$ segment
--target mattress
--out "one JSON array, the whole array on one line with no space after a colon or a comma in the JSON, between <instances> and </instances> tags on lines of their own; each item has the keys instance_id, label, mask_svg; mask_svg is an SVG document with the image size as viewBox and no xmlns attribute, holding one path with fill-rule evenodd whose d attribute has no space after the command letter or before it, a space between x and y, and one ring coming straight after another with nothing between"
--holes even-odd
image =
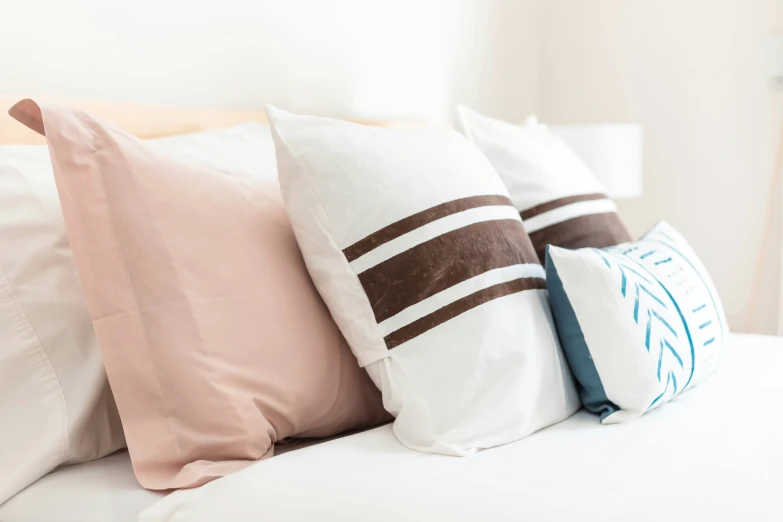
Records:
<instances>
[{"instance_id":1,"label":"mattress","mask_svg":"<svg viewBox=\"0 0 783 522\"><path fill-rule=\"evenodd\" d=\"M127 451L122 451L99 460L83 464L60 467L16 495L0 507L0 522L136 522L138 514L162 498L164 494L144 490L135 479Z\"/></svg>"},{"instance_id":2,"label":"mattress","mask_svg":"<svg viewBox=\"0 0 783 522\"><path fill-rule=\"evenodd\" d=\"M451 521L659 521L700 520L715 522L742 520L783 521L783 367L783 338L733 334L719 371L712 379L637 420L603 427L594 415L581 411L566 421L519 441L464 458L416 453L398 444L390 425L280 455L196 489L176 492L168 496L145 491L135 481L125 452L91 463L60 468L23 491L0 508L1 522L102 522L133 521L148 522L244 522Z\"/></svg>"}]
</instances>

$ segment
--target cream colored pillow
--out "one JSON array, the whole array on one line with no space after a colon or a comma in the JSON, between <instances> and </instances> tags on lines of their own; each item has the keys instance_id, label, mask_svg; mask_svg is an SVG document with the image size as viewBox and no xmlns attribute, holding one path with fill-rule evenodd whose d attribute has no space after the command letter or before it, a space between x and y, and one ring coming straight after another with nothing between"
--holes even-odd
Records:
<instances>
[{"instance_id":1,"label":"cream colored pillow","mask_svg":"<svg viewBox=\"0 0 783 522\"><path fill-rule=\"evenodd\" d=\"M66 233L46 148L42 146L0 146L0 315L0 504L60 464L82 462L96 459L125 446L121 425L108 384Z\"/></svg>"}]
</instances>

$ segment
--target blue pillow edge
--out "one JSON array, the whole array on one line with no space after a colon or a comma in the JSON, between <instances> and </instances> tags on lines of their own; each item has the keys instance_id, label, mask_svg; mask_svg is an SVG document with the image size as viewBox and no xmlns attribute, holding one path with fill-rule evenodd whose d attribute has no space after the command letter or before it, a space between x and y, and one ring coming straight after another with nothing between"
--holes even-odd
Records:
<instances>
[{"instance_id":1,"label":"blue pillow edge","mask_svg":"<svg viewBox=\"0 0 783 522\"><path fill-rule=\"evenodd\" d=\"M577 317L566 292L550 253L550 245L546 246L545 270L550 304L556 328L557 334L571 372L575 379L578 392L584 405L587 410L600 415L601 421L613 413L621 409L607 397Z\"/></svg>"}]
</instances>

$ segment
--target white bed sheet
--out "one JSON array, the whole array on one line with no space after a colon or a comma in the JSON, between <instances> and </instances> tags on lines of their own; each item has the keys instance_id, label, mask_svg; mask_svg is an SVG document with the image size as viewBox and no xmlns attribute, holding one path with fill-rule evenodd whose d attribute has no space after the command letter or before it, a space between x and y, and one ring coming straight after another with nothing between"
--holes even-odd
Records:
<instances>
[{"instance_id":1,"label":"white bed sheet","mask_svg":"<svg viewBox=\"0 0 783 522\"><path fill-rule=\"evenodd\" d=\"M783 521L783 339L735 334L716 376L668 404L630 423L601 426L596 417L582 411L564 422L514 443L462 458L416 453L399 445L389 425L261 462L195 490L175 492L140 515L141 522L232 522L463 521L681 521Z\"/></svg>"},{"instance_id":2,"label":"white bed sheet","mask_svg":"<svg viewBox=\"0 0 783 522\"><path fill-rule=\"evenodd\" d=\"M135 522L142 511L141 522L260 522L487 521L680 521L783 521L783 338L734 334L719 373L708 382L638 420L625 424L601 426L595 417L583 411L568 420L520 441L466 458L420 454L402 447L387 426L275 457L195 490L181 491L168 496L142 489L134 478L126 451L89 463L57 469L0 506L0 522Z\"/></svg>"},{"instance_id":3,"label":"white bed sheet","mask_svg":"<svg viewBox=\"0 0 783 522\"><path fill-rule=\"evenodd\" d=\"M0 522L136 522L138 514L162 498L164 494L144 490L135 479L127 451L122 451L96 461L58 468L22 491L0 507Z\"/></svg>"}]
</instances>

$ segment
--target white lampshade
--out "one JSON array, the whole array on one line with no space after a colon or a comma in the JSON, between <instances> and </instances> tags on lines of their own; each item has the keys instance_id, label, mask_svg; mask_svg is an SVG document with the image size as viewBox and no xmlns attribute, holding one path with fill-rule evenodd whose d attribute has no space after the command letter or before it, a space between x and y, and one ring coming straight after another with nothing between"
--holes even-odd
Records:
<instances>
[{"instance_id":1,"label":"white lampshade","mask_svg":"<svg viewBox=\"0 0 783 522\"><path fill-rule=\"evenodd\" d=\"M550 126L551 131L565 141L596 175L605 188L610 198L639 198L642 194L642 130L639 125L627 124L601 124L599 125L556 125Z\"/></svg>"},{"instance_id":2,"label":"white lampshade","mask_svg":"<svg viewBox=\"0 0 783 522\"><path fill-rule=\"evenodd\" d=\"M783 87L783 31L772 35L769 37L767 57L770 79L772 80L773 84L779 87Z\"/></svg>"}]
</instances>

